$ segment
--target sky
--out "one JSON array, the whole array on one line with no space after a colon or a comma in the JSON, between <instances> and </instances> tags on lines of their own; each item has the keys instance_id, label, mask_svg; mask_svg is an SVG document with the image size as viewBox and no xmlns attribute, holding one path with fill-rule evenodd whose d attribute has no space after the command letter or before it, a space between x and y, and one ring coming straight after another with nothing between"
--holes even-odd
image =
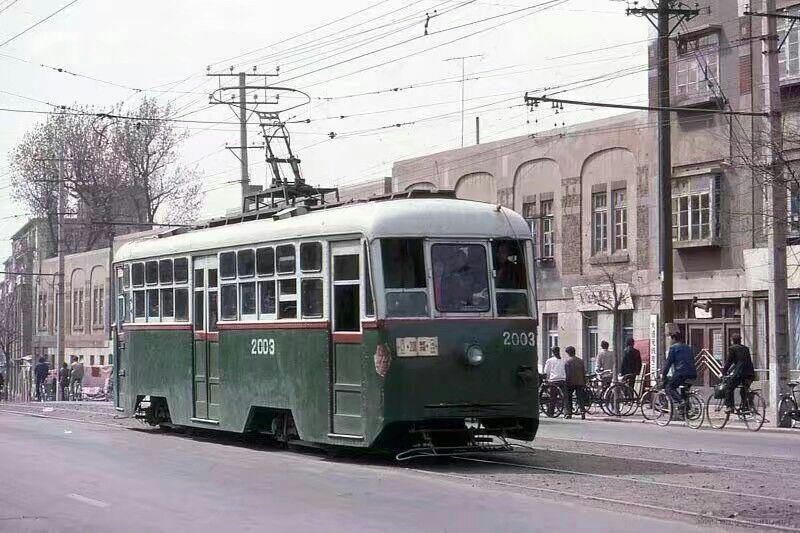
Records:
<instances>
[{"instance_id":1,"label":"sky","mask_svg":"<svg viewBox=\"0 0 800 533\"><path fill-rule=\"evenodd\" d=\"M643 104L647 98L646 50L649 25L645 19L625 16L626 2L617 0L359 0L274 2L214 1L0 0L0 262L10 253L10 236L26 222L26 207L12 198L9 158L14 146L45 116L23 111L52 111L52 105L90 105L101 111L119 102L133 104L145 94L173 107L174 117L205 122L177 124L188 129L188 137L181 147L182 163L195 167L202 177L205 197L201 219L219 216L238 205L239 161L224 147L239 145L235 114L225 105L209 106L208 95L218 84L207 72L249 71L272 72L281 67L275 83L304 90L312 101L287 116L310 122L291 124L292 146L302 161L303 176L310 185L346 186L391 175L392 162L461 146L461 61L450 58L478 55L465 61L464 144L475 143L475 116L481 119L481 143L589 121L619 113L615 110L571 107L556 115L546 107L531 113L523 104L524 93L551 94L560 86L564 98ZM268 178L262 151L250 150L250 173L253 184L264 184ZM258 138L256 123L249 126L250 141Z\"/></svg>"}]
</instances>

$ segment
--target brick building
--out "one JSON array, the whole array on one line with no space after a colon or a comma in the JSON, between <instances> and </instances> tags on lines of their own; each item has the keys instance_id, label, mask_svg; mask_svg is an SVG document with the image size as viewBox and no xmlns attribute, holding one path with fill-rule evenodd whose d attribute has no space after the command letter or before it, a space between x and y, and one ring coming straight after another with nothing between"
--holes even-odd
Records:
<instances>
[{"instance_id":1,"label":"brick building","mask_svg":"<svg viewBox=\"0 0 800 533\"><path fill-rule=\"evenodd\" d=\"M537 244L538 287L540 302L540 360L552 344L573 345L591 361L602 338L611 341L611 313L603 302L611 287L631 298L618 298L624 336L633 336L645 357L649 352L651 316L659 310L656 113L637 112L583 125L433 154L395 163L393 170L393 189L434 188L455 189L459 197L507 205L530 219ZM767 311L764 278L766 244L761 190L751 165L764 125L764 119L714 114L712 110L762 111L764 103L764 85L761 20L743 16L745 2L714 0L709 11L677 28L671 43L671 92L673 105L709 111L673 114L673 216L675 321L685 332L689 342L705 355L707 382L713 381L711 368L723 360L728 339L739 332L754 349L756 368L766 371ZM792 27L780 56L781 82L788 128L795 127L800 81L800 25ZM795 375L800 368L800 278L792 276L789 309L791 351L790 363ZM791 220L798 221L798 196L794 194L786 208ZM656 106L656 69L650 68L650 102ZM711 305L708 313L699 310L690 303L694 297ZM800 2L780 2L780 7L800 12ZM651 67L655 66L655 42L648 53ZM786 154L800 154L791 144ZM793 223L791 238L799 236ZM781 25L782 38L790 27Z\"/></svg>"}]
</instances>

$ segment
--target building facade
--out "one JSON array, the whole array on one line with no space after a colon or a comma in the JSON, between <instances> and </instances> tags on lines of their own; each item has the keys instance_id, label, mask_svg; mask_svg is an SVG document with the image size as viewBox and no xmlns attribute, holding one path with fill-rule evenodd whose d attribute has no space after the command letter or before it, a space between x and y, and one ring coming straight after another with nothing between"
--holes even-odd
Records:
<instances>
[{"instance_id":1,"label":"building facade","mask_svg":"<svg viewBox=\"0 0 800 533\"><path fill-rule=\"evenodd\" d=\"M601 339L620 346L612 337L612 316L622 321L622 336L633 336L645 359L650 353L651 323L657 320L660 304L658 234L672 231L674 250L675 322L698 352L705 382L710 385L724 360L727 345L733 334L741 334L753 350L761 378L767 372L767 308L763 272L766 242L762 179L756 168L766 124L765 118L721 115L716 110L763 111L765 87L760 20L744 16L745 3L718 0L693 21L679 25L671 42L671 93L673 105L693 109L672 114L672 219L662 232L658 226L656 114L643 111L572 127L434 154L395 163L393 170L393 188L398 191L420 188L454 189L459 197L501 204L519 211L530 221L538 255L536 260L540 311L540 364L552 345L573 345L592 363ZM787 37L780 59L788 159L800 157L799 146L791 145L792 133L800 133L795 111L800 85L800 28L781 24L781 38ZM800 326L800 279L790 279L789 323ZM790 327L790 364L795 376L800 368L800 327ZM796 238L800 201L795 187L786 208L791 238ZM655 42L649 52L651 105L656 105ZM782 2L780 8L800 12L800 2Z\"/></svg>"},{"instance_id":2,"label":"building facade","mask_svg":"<svg viewBox=\"0 0 800 533\"><path fill-rule=\"evenodd\" d=\"M109 247L65 256L64 297L64 362L69 362L72 355L81 358L87 366L112 364L110 321L113 309L110 305L111 298L110 277L111 251ZM35 320L32 325L34 330L32 352L35 358L43 356L52 364L57 363L56 336L56 300L57 282L58 258L50 258L41 262L38 269L43 275L36 280L34 288Z\"/></svg>"}]
</instances>

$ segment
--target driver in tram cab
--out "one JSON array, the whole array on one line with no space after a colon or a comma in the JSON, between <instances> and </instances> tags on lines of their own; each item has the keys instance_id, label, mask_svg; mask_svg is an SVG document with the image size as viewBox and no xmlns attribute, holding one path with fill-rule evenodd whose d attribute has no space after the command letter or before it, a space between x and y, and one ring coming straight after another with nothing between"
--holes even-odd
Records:
<instances>
[{"instance_id":1,"label":"driver in tram cab","mask_svg":"<svg viewBox=\"0 0 800 533\"><path fill-rule=\"evenodd\" d=\"M511 261L511 248L509 242L502 242L497 246L496 261L496 268L497 272L496 279L496 287L502 289L510 289L525 288L525 274L524 270L518 262Z\"/></svg>"}]
</instances>

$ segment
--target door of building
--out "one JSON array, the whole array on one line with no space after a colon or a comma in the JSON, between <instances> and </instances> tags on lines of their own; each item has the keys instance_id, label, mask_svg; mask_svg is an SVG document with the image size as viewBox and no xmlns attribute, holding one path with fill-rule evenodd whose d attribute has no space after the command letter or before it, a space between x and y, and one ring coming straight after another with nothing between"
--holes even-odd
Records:
<instances>
[{"instance_id":1,"label":"door of building","mask_svg":"<svg viewBox=\"0 0 800 533\"><path fill-rule=\"evenodd\" d=\"M716 321L712 322L698 322L687 324L687 343L694 349L696 366L698 374L697 385L708 387L714 386L719 383L722 372L727 356L727 350L733 335L741 333L741 326L739 322Z\"/></svg>"},{"instance_id":2,"label":"door of building","mask_svg":"<svg viewBox=\"0 0 800 533\"><path fill-rule=\"evenodd\" d=\"M194 295L194 318L193 383L194 419L201 421L219 421L221 393L218 332L217 326L218 314L218 256L194 257L193 291Z\"/></svg>"},{"instance_id":3,"label":"door of building","mask_svg":"<svg viewBox=\"0 0 800 533\"><path fill-rule=\"evenodd\" d=\"M362 397L362 374L361 370L362 352L361 307L361 246L359 241L331 243L332 287L331 322L332 326L331 377L331 432L338 435L363 436Z\"/></svg>"}]
</instances>

